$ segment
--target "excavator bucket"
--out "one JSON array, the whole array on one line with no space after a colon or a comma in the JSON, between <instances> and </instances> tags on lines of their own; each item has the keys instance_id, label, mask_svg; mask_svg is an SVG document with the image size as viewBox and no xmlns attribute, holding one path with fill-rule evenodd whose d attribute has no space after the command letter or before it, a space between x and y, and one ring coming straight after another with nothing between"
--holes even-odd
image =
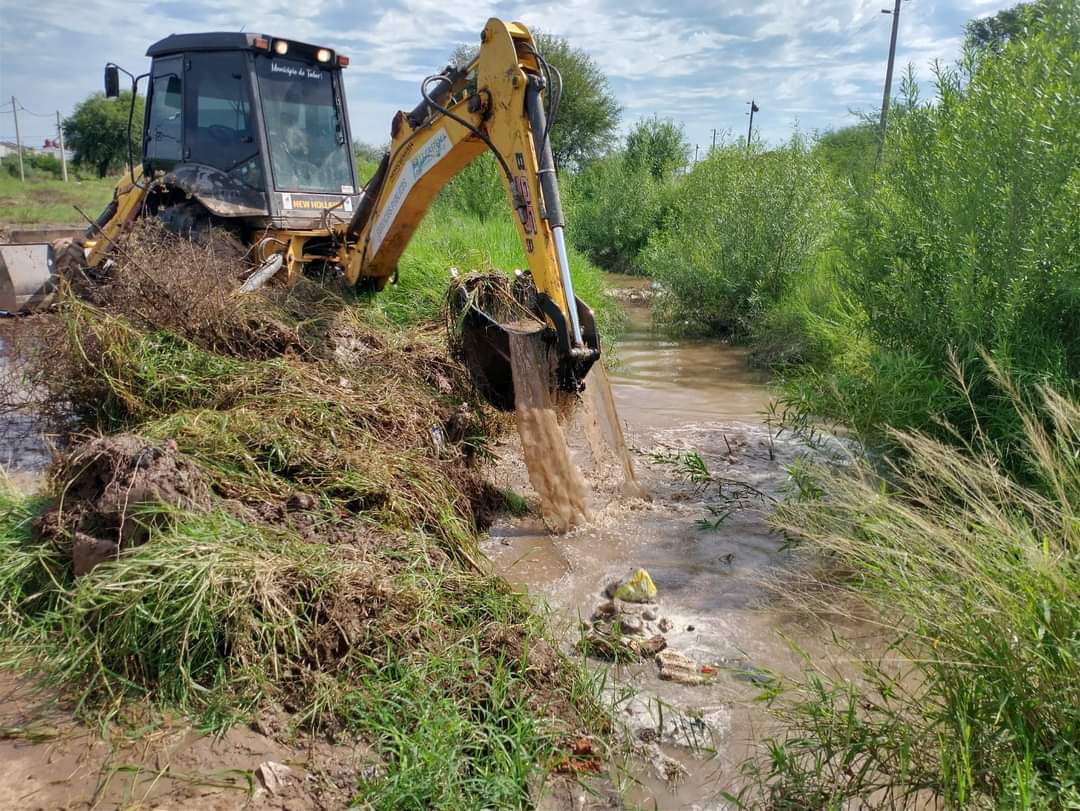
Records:
<instances>
[{"instance_id":1,"label":"excavator bucket","mask_svg":"<svg viewBox=\"0 0 1080 811\"><path fill-rule=\"evenodd\" d=\"M48 243L0 244L0 310L12 314L31 312L46 308L53 302L58 282L56 255L53 246Z\"/></svg>"},{"instance_id":2,"label":"excavator bucket","mask_svg":"<svg viewBox=\"0 0 1080 811\"><path fill-rule=\"evenodd\" d=\"M501 273L474 273L454 280L451 286L449 303L451 344L455 355L465 366L477 390L496 408L505 411L514 410L515 392L511 354L511 334L535 334L547 350L539 353L548 367L529 371L546 378L549 389L578 392L586 375L599 355L599 344L592 310L576 299L585 347L572 351L561 345L556 331L547 325L541 301L528 273L519 274L513 281Z\"/></svg>"}]
</instances>

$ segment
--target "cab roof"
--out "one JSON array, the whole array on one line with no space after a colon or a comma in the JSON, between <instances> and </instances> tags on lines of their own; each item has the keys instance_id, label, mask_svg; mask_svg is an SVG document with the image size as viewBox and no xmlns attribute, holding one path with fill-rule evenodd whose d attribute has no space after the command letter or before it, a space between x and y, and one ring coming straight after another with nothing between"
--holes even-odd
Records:
<instances>
[{"instance_id":1,"label":"cab roof","mask_svg":"<svg viewBox=\"0 0 1080 811\"><path fill-rule=\"evenodd\" d=\"M230 32L209 32L205 33L172 34L151 45L146 52L147 57L158 57L182 52L203 51L242 50L253 49L255 38L271 39L265 35L256 33Z\"/></svg>"}]
</instances>

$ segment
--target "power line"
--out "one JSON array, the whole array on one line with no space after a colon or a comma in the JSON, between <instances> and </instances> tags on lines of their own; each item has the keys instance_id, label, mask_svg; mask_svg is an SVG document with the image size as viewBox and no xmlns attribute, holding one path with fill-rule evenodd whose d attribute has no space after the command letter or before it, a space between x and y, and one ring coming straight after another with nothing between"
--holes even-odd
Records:
<instances>
[{"instance_id":1,"label":"power line","mask_svg":"<svg viewBox=\"0 0 1080 811\"><path fill-rule=\"evenodd\" d=\"M54 114L42 114L34 112L24 107L21 102L18 102L19 106L19 111L25 112L32 116L44 118L52 118Z\"/></svg>"}]
</instances>

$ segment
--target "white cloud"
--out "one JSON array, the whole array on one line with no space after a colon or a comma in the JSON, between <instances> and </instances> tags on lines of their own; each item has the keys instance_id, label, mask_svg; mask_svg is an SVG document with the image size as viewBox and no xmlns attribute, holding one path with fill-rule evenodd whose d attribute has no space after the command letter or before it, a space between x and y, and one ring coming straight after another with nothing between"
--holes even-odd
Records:
<instances>
[{"instance_id":1,"label":"white cloud","mask_svg":"<svg viewBox=\"0 0 1080 811\"><path fill-rule=\"evenodd\" d=\"M145 48L168 33L201 30L258 30L330 45L352 57L346 76L355 135L383 143L393 111L416 103L419 79L442 66L458 43L475 42L488 16L514 19L566 38L591 54L608 77L626 111L624 125L652 113L684 120L690 139L706 143L713 128L742 130L744 101L754 96L763 109L755 121L767 139L783 139L797 114L806 129L849 124L848 108L874 109L879 104L891 20L879 12L888 0L599 0L328 0L303 9L282 0L175 0L143 4L111 0L44 0L26 4L0 0L0 98L16 95L29 109L69 111L84 95L99 89L102 64L111 59L138 73L146 67ZM911 61L925 77L932 59L954 60L960 52L963 20L1012 5L1012 0L920 0L903 4L897 62L901 68ZM10 118L0 117L0 136L9 136Z\"/></svg>"}]
</instances>

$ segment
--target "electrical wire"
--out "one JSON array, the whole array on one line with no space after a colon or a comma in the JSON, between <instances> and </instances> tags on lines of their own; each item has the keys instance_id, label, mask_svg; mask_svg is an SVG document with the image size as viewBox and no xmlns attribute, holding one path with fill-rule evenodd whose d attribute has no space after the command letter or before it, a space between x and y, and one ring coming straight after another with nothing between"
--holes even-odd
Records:
<instances>
[{"instance_id":1,"label":"electrical wire","mask_svg":"<svg viewBox=\"0 0 1080 811\"><path fill-rule=\"evenodd\" d=\"M28 109L23 106L22 102L18 102L19 106L19 111L25 112L30 115L35 117L46 118L53 118L55 114L42 114L34 112Z\"/></svg>"}]
</instances>

